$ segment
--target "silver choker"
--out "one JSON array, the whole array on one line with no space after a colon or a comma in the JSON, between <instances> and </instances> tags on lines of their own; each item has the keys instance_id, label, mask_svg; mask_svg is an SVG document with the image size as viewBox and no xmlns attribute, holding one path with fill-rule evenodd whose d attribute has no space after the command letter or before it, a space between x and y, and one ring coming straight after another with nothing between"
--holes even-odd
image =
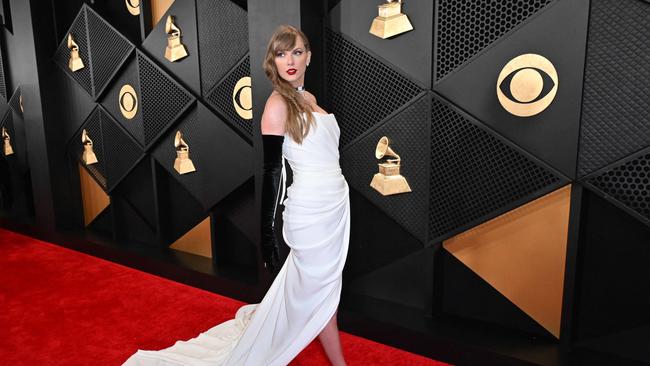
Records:
<instances>
[{"instance_id":1,"label":"silver choker","mask_svg":"<svg viewBox=\"0 0 650 366\"><path fill-rule=\"evenodd\" d=\"M304 86L298 86L300 87L296 87L295 90L300 93L303 93L305 90Z\"/></svg>"}]
</instances>

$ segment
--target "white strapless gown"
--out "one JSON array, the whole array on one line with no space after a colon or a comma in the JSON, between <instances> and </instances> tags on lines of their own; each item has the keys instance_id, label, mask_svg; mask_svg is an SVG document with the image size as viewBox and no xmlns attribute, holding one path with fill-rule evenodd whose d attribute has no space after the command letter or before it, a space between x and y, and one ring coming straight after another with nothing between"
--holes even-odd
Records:
<instances>
[{"instance_id":1,"label":"white strapless gown","mask_svg":"<svg viewBox=\"0 0 650 366\"><path fill-rule=\"evenodd\" d=\"M291 251L261 303L243 305L236 313L235 318L217 325L187 341L178 341L171 347L157 351L138 350L122 366L176 366L181 365L204 366L245 365L256 366L285 366L316 338L335 312L339 303L342 285L342 273L348 250L350 226L349 188L339 166L339 144L340 130L333 114L314 113L316 123L300 146L286 134L283 146L283 154L293 170L293 184L286 189L287 196L284 205L282 234ZM281 194L284 198L286 175L283 166Z\"/></svg>"}]
</instances>

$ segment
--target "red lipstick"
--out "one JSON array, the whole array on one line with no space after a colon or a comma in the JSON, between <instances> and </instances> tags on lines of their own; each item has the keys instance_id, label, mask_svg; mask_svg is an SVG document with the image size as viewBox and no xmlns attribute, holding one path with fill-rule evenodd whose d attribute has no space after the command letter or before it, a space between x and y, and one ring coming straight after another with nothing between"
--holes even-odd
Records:
<instances>
[{"instance_id":1,"label":"red lipstick","mask_svg":"<svg viewBox=\"0 0 650 366\"><path fill-rule=\"evenodd\" d=\"M292 68L290 69L288 69L287 72L289 75L293 75L295 74L297 70Z\"/></svg>"}]
</instances>

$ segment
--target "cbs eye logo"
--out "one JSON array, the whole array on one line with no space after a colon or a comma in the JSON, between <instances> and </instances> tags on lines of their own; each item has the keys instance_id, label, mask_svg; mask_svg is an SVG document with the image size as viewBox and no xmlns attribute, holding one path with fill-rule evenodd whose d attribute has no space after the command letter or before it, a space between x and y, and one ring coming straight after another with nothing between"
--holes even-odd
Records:
<instances>
[{"instance_id":1,"label":"cbs eye logo","mask_svg":"<svg viewBox=\"0 0 650 366\"><path fill-rule=\"evenodd\" d=\"M247 77L243 77L238 81L233 89L232 98L233 105L236 111L240 117L244 119L249 120L253 118L252 107L252 100L251 77L245 76Z\"/></svg>"},{"instance_id":2,"label":"cbs eye logo","mask_svg":"<svg viewBox=\"0 0 650 366\"><path fill-rule=\"evenodd\" d=\"M533 116L545 110L552 102L556 94L558 86L558 76L553 64L543 56L535 54L523 54L512 59L502 69L498 77L496 88L498 100L505 110L514 115L521 117Z\"/></svg>"}]
</instances>

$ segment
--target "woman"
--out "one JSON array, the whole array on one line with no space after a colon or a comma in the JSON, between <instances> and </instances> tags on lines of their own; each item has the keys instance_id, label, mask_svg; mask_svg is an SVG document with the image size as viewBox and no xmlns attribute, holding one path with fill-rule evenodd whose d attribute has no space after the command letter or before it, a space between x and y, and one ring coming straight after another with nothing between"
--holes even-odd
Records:
<instances>
[{"instance_id":1,"label":"woman","mask_svg":"<svg viewBox=\"0 0 650 366\"><path fill-rule=\"evenodd\" d=\"M304 76L311 57L308 40L300 30L285 24L277 28L268 44L264 67L266 74L272 82L274 90L267 100L261 122L262 139L265 154L262 200L262 246L265 266L273 271L280 261L273 225L277 201L284 197L284 188L277 194L280 181L284 187L283 154L287 159L293 171L293 184L287 189L282 234L291 251L260 304L248 304L238 310L235 318L220 324L188 341L179 341L171 347L160 351L139 351L123 364L128 366L143 365L218 365L285 366L318 336L333 366L345 366L336 321L336 311L340 298L342 282L341 276L347 254L350 228L348 185L341 173L338 148L340 131L333 114L328 114L318 106L313 95L303 89Z\"/></svg>"}]
</instances>

